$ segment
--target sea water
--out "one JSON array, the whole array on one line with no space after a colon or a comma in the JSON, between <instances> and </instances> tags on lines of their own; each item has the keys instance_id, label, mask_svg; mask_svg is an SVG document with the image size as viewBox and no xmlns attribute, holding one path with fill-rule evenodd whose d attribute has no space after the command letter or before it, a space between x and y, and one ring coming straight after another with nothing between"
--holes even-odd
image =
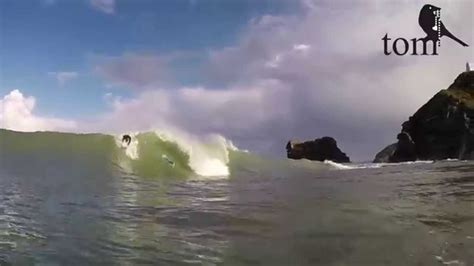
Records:
<instances>
[{"instance_id":1,"label":"sea water","mask_svg":"<svg viewBox=\"0 0 474 266\"><path fill-rule=\"evenodd\" d=\"M456 160L394 164L339 164L328 162L293 161L284 159L270 159L239 151L218 137L199 141L188 138L167 138L154 133L138 133L132 136L137 141L131 149L117 145L121 137L95 134L81 135L54 133L20 133L0 130L0 264L25 265L129 265L140 264L175 265L474 265L474 163ZM162 159L163 154L175 163L174 167Z\"/></svg>"}]
</instances>

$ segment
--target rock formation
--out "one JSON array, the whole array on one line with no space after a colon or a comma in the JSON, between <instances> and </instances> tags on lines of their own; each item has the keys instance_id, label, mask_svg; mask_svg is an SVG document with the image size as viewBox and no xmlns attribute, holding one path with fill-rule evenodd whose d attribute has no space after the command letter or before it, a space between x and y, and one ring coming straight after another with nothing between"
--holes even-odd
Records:
<instances>
[{"instance_id":1,"label":"rock formation","mask_svg":"<svg viewBox=\"0 0 474 266\"><path fill-rule=\"evenodd\" d=\"M289 141L286 146L287 153L287 157L291 159L305 159L319 161L329 160L340 163L350 162L350 158L337 147L337 143L335 139L330 137L323 137L312 141L308 141L300 143L293 141Z\"/></svg>"},{"instance_id":2,"label":"rock formation","mask_svg":"<svg viewBox=\"0 0 474 266\"><path fill-rule=\"evenodd\" d=\"M407 121L403 123L401 132L398 136L398 143L390 145L376 155L374 162L397 162L419 160L438 160L451 158L464 159L474 159L474 71L467 71L460 74L448 89L442 90L435 95L412 116Z\"/></svg>"},{"instance_id":3,"label":"rock formation","mask_svg":"<svg viewBox=\"0 0 474 266\"><path fill-rule=\"evenodd\" d=\"M377 163L390 162L390 158L397 148L397 143L393 143L384 148L383 150L376 154L375 158L372 162Z\"/></svg>"}]
</instances>

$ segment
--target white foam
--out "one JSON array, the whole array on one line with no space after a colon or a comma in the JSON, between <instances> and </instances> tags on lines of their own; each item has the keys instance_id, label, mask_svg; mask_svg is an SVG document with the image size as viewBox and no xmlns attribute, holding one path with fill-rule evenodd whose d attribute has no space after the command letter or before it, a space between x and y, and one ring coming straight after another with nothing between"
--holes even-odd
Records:
<instances>
[{"instance_id":1,"label":"white foam","mask_svg":"<svg viewBox=\"0 0 474 266\"><path fill-rule=\"evenodd\" d=\"M336 168L339 169L356 169L352 166L346 165L339 163L334 162L329 160L325 160L324 163L331 166Z\"/></svg>"},{"instance_id":2,"label":"white foam","mask_svg":"<svg viewBox=\"0 0 474 266\"><path fill-rule=\"evenodd\" d=\"M366 163L354 164L356 163L345 164L337 163L329 160L325 160L324 163L331 166L341 170L358 169L368 169L379 168L387 166L405 165L418 164L427 164L434 163L434 161L412 161L408 162L392 163Z\"/></svg>"},{"instance_id":3,"label":"white foam","mask_svg":"<svg viewBox=\"0 0 474 266\"><path fill-rule=\"evenodd\" d=\"M435 256L436 260L437 260L441 263L445 265L464 265L464 263L463 263L458 260L445 261L443 257L441 256Z\"/></svg>"},{"instance_id":4,"label":"white foam","mask_svg":"<svg viewBox=\"0 0 474 266\"><path fill-rule=\"evenodd\" d=\"M155 132L157 136L166 141L170 141L174 142L185 152L189 155L189 165L195 173L201 176L211 177L222 176L227 176L230 174L228 169L229 155L229 150L237 150L237 149L232 142L219 135L214 134L203 137L199 137L176 129L168 129L162 130L156 130Z\"/></svg>"},{"instance_id":5,"label":"white foam","mask_svg":"<svg viewBox=\"0 0 474 266\"><path fill-rule=\"evenodd\" d=\"M352 164L346 164L336 163L332 161L328 160L325 160L324 163L329 165L338 169L344 170L355 169L362 169L379 168L385 165L387 165L383 163L366 163L356 164L350 163Z\"/></svg>"},{"instance_id":6,"label":"white foam","mask_svg":"<svg viewBox=\"0 0 474 266\"><path fill-rule=\"evenodd\" d=\"M362 167L355 167L358 168L378 168L388 166L406 165L419 164L430 164L435 162L431 160L424 160L426 161L420 160L418 161L413 161L394 163L368 163L359 165Z\"/></svg>"},{"instance_id":7,"label":"white foam","mask_svg":"<svg viewBox=\"0 0 474 266\"><path fill-rule=\"evenodd\" d=\"M154 130L155 134L164 141L168 141L176 143L182 151L186 152L189 156L189 165L196 174L206 177L222 177L230 174L227 164L229 163L229 151L235 151L239 150L231 141L218 134L212 134L205 136L199 136L193 135L175 128L168 127L165 129L160 129ZM125 150L126 156L134 160L139 159L138 140L136 137L141 132L130 132L121 134L115 136L117 146ZM123 134L127 134L133 137L129 145L121 141Z\"/></svg>"},{"instance_id":8,"label":"white foam","mask_svg":"<svg viewBox=\"0 0 474 266\"><path fill-rule=\"evenodd\" d=\"M418 160L416 161L411 161L395 163L387 163L384 165L403 165L420 164L430 164L435 162L432 160Z\"/></svg>"}]
</instances>

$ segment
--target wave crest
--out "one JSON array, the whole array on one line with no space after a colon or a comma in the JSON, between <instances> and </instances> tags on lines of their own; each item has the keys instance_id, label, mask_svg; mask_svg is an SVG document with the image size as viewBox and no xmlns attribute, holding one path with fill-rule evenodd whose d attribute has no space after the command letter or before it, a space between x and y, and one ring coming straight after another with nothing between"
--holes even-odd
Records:
<instances>
[{"instance_id":1,"label":"wave crest","mask_svg":"<svg viewBox=\"0 0 474 266\"><path fill-rule=\"evenodd\" d=\"M224 138L223 136L215 134L204 136L197 136L181 131L174 129L161 129L150 132L138 132L126 133L132 137L131 143L126 147L121 141L121 135L116 136L116 142L119 147L123 148L128 159L133 161L122 160L120 165L126 169L135 172L153 172L152 168L160 172L160 168L176 168L179 170L190 170L194 173L200 176L207 177L227 176L230 174L228 166L230 150L238 150L231 141ZM156 167L153 167L152 163L146 163L150 160L154 161ZM154 147L150 150L150 146Z\"/></svg>"}]
</instances>

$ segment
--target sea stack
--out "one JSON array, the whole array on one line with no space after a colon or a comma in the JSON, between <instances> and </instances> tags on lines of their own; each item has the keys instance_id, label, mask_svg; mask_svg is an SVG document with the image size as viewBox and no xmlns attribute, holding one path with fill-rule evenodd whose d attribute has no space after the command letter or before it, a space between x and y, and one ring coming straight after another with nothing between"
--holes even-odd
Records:
<instances>
[{"instance_id":1,"label":"sea stack","mask_svg":"<svg viewBox=\"0 0 474 266\"><path fill-rule=\"evenodd\" d=\"M401 131L398 135L398 141L388 146L376 155L374 162L398 162L420 160L441 160L450 158L455 159L471 160L474 159L474 72L467 63L466 71L460 74L448 89L442 90L435 95L406 121L402 125Z\"/></svg>"},{"instance_id":2,"label":"sea stack","mask_svg":"<svg viewBox=\"0 0 474 266\"><path fill-rule=\"evenodd\" d=\"M346 163L350 161L349 157L337 147L337 143L335 139L331 137L324 137L310 141L302 142L293 141L289 141L286 146L287 153L287 157L291 159L305 159L317 161L322 161L329 160L340 163Z\"/></svg>"}]
</instances>

